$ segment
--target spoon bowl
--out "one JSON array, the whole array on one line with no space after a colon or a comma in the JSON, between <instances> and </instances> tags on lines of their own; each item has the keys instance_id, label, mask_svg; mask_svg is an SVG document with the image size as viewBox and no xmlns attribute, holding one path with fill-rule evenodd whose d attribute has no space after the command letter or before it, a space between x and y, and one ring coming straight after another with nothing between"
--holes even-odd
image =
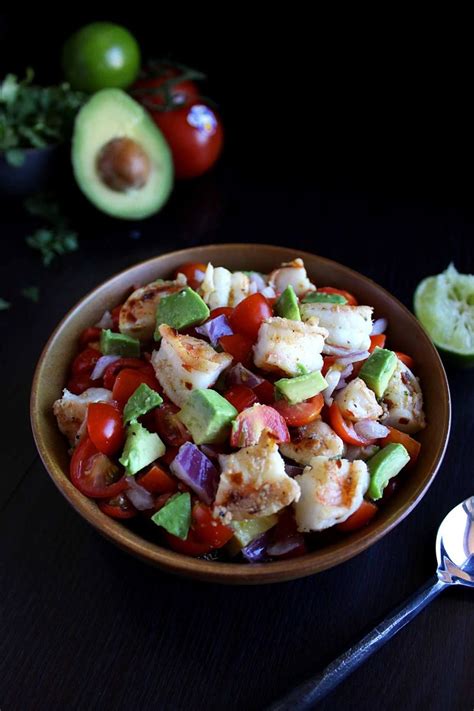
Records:
<instances>
[{"instance_id":1,"label":"spoon bowl","mask_svg":"<svg viewBox=\"0 0 474 711\"><path fill-rule=\"evenodd\" d=\"M474 497L470 497L450 511L442 522L438 530L436 542L436 552L438 564L437 574L439 580L446 584L452 585L457 584L474 587Z\"/></svg>"}]
</instances>

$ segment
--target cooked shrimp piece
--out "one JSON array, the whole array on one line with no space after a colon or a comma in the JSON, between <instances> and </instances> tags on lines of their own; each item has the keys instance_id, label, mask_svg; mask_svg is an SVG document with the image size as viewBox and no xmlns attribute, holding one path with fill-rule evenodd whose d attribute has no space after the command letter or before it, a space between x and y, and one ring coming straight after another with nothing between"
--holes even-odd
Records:
<instances>
[{"instance_id":1,"label":"cooked shrimp piece","mask_svg":"<svg viewBox=\"0 0 474 711\"><path fill-rule=\"evenodd\" d=\"M335 400L344 418L354 422L365 419L371 419L376 420L383 415L383 410L377 401L375 394L360 377L351 381L343 388L336 393Z\"/></svg>"},{"instance_id":2,"label":"cooked shrimp piece","mask_svg":"<svg viewBox=\"0 0 474 711\"><path fill-rule=\"evenodd\" d=\"M211 310L215 308L226 306L229 304L230 290L231 292L232 273L224 267L214 267L210 262L207 267L203 281L197 291Z\"/></svg>"},{"instance_id":3,"label":"cooked shrimp piece","mask_svg":"<svg viewBox=\"0 0 474 711\"><path fill-rule=\"evenodd\" d=\"M254 348L254 361L256 366L268 371L277 370L294 376L306 371L311 372L321 369L323 363L321 354L327 333L326 329L319 327L316 319L311 319L305 322L296 321L278 317L272 317L262 324L259 329L257 342Z\"/></svg>"},{"instance_id":4,"label":"cooked shrimp piece","mask_svg":"<svg viewBox=\"0 0 474 711\"><path fill-rule=\"evenodd\" d=\"M250 294L250 280L248 276L242 272L234 272L231 276L231 283L228 306L235 307Z\"/></svg>"},{"instance_id":5,"label":"cooked shrimp piece","mask_svg":"<svg viewBox=\"0 0 474 711\"><path fill-rule=\"evenodd\" d=\"M283 292L287 286L291 285L298 297L309 291L314 291L316 287L312 284L307 275L303 260L300 257L288 263L284 263L277 269L272 272L268 277L269 285L273 287L276 292Z\"/></svg>"},{"instance_id":6,"label":"cooked shrimp piece","mask_svg":"<svg viewBox=\"0 0 474 711\"><path fill-rule=\"evenodd\" d=\"M301 491L300 499L294 504L295 514L298 530L302 532L315 531L321 531L345 520L358 509L368 488L370 478L366 463L359 460L351 462L344 459L332 460L321 456L314 458L301 475L296 476L295 480L299 484Z\"/></svg>"},{"instance_id":7,"label":"cooked shrimp piece","mask_svg":"<svg viewBox=\"0 0 474 711\"><path fill-rule=\"evenodd\" d=\"M340 355L341 348L351 352L366 351L370 346L370 334L372 330L372 316L373 308L369 306L352 306L347 304L307 303L300 306L301 314L303 321L316 317L319 321L320 326L327 329L328 333L322 353Z\"/></svg>"},{"instance_id":8,"label":"cooked shrimp piece","mask_svg":"<svg viewBox=\"0 0 474 711\"><path fill-rule=\"evenodd\" d=\"M244 448L232 454L219 456L221 475L215 501L215 513L227 522L270 515L277 512L299 498L300 490L298 484L286 474L284 461L278 451L278 446L273 438L264 433L258 444Z\"/></svg>"},{"instance_id":9,"label":"cooked shrimp piece","mask_svg":"<svg viewBox=\"0 0 474 711\"><path fill-rule=\"evenodd\" d=\"M85 428L88 407L89 403L100 402L110 402L112 399L112 392L104 388L89 388L80 395L76 395L64 388L62 397L54 402L53 407L53 412L56 417L59 429L67 438L70 444L74 446L78 443L81 438Z\"/></svg>"},{"instance_id":10,"label":"cooked shrimp piece","mask_svg":"<svg viewBox=\"0 0 474 711\"><path fill-rule=\"evenodd\" d=\"M162 338L159 349L153 352L151 362L155 370L156 376L166 394L175 405L182 408L191 390L198 388L209 388L214 384L222 371L232 364L232 356L225 353L219 353L203 340L181 334L164 324L159 327L159 331Z\"/></svg>"},{"instance_id":11,"label":"cooked shrimp piece","mask_svg":"<svg viewBox=\"0 0 474 711\"><path fill-rule=\"evenodd\" d=\"M291 442L280 444L280 451L283 455L303 465L309 465L312 459L316 456L324 456L330 458L338 458L342 456L344 451L344 445L343 441L334 431L331 427L320 419L316 419L315 421L307 425L299 427L293 430Z\"/></svg>"},{"instance_id":12,"label":"cooked shrimp piece","mask_svg":"<svg viewBox=\"0 0 474 711\"><path fill-rule=\"evenodd\" d=\"M119 329L121 333L139 339L142 343L152 339L156 324L156 312L158 303L163 296L167 296L180 290L186 285L186 277L180 273L178 280L170 281L158 280L135 290L128 298L120 310Z\"/></svg>"},{"instance_id":13,"label":"cooked shrimp piece","mask_svg":"<svg viewBox=\"0 0 474 711\"><path fill-rule=\"evenodd\" d=\"M397 366L389 382L383 397L384 414L381 419L382 423L393 427L407 433L412 434L418 432L426 426L425 416L423 408L423 397L419 381L404 363L397 359Z\"/></svg>"}]
</instances>

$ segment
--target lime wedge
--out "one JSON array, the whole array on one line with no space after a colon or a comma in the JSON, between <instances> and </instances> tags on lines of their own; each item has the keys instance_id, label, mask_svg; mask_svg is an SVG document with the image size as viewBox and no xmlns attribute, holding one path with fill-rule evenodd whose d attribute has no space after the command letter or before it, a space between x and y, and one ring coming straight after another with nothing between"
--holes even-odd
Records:
<instances>
[{"instance_id":1,"label":"lime wedge","mask_svg":"<svg viewBox=\"0 0 474 711\"><path fill-rule=\"evenodd\" d=\"M415 292L414 299L414 310L417 317L438 349L452 357L457 363L466 367L474 367L474 275L459 273L451 263L446 271L438 275L429 277L420 282Z\"/></svg>"}]
</instances>

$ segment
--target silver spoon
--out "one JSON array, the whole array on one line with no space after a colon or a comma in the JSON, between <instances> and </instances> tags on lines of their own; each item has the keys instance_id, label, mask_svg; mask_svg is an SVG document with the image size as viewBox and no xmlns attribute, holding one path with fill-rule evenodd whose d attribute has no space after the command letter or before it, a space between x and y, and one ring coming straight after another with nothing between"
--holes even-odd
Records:
<instances>
[{"instance_id":1,"label":"silver spoon","mask_svg":"<svg viewBox=\"0 0 474 711\"><path fill-rule=\"evenodd\" d=\"M443 520L438 530L436 542L436 552L438 564L436 575L402 605L380 623L373 630L331 663L323 670L290 692L284 697L270 706L267 711L303 711L311 708L358 668L374 653L410 621L445 588L452 585L459 585L474 587L474 495L453 508Z\"/></svg>"}]
</instances>

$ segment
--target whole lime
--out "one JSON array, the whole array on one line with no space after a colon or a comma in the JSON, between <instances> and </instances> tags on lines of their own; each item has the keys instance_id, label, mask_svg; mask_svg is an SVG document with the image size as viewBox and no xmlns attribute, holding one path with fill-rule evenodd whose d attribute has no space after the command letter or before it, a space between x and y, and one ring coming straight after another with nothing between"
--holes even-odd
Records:
<instances>
[{"instance_id":1,"label":"whole lime","mask_svg":"<svg viewBox=\"0 0 474 711\"><path fill-rule=\"evenodd\" d=\"M81 28L68 39L63 47L62 60L64 74L73 89L92 92L105 88L126 88L135 81L140 68L140 49L136 40L128 30L117 24L106 22L95 22Z\"/></svg>"}]
</instances>

